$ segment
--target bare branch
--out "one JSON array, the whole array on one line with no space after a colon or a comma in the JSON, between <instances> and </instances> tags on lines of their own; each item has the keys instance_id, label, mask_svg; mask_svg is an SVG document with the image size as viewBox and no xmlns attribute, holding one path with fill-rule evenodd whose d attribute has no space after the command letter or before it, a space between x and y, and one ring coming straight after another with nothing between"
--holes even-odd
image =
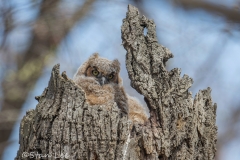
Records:
<instances>
[{"instance_id":1,"label":"bare branch","mask_svg":"<svg viewBox=\"0 0 240 160\"><path fill-rule=\"evenodd\" d=\"M174 1L176 4L181 6L187 9L200 9L208 11L208 12L223 16L225 19L231 21L231 22L240 23L240 12L237 10L233 8L231 8L224 6L216 4L211 3L209 2L197 0L174 0Z\"/></svg>"}]
</instances>

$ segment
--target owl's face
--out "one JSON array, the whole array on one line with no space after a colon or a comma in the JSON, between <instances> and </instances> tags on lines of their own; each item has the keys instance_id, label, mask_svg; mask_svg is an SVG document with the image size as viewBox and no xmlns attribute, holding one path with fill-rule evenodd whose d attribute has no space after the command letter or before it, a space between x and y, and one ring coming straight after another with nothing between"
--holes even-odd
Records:
<instances>
[{"instance_id":1,"label":"owl's face","mask_svg":"<svg viewBox=\"0 0 240 160\"><path fill-rule=\"evenodd\" d=\"M108 84L110 83L114 83L118 84L119 83L118 80L120 68L120 64L119 64L118 60L111 61L104 58L102 58L97 55L98 56L93 56L89 61L89 65L87 69L86 68L85 76L90 77L96 78L94 79L99 82L100 85Z\"/></svg>"}]
</instances>

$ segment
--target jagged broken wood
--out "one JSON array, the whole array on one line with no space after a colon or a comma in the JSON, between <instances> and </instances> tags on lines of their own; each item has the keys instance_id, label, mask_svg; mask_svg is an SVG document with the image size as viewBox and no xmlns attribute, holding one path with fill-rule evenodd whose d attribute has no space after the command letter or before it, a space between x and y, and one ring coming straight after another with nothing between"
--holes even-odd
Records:
<instances>
[{"instance_id":1,"label":"jagged broken wood","mask_svg":"<svg viewBox=\"0 0 240 160\"><path fill-rule=\"evenodd\" d=\"M46 156L47 159L63 158L70 159L96 159L101 160L120 159L131 160L184 159L214 159L216 151L216 137L217 133L216 120L216 104L213 105L210 94L210 88L200 91L193 100L191 93L187 90L191 87L193 80L186 75L180 78L180 69L166 70L165 65L166 61L173 56L171 52L166 48L158 44L154 22L139 14L137 8L129 5L126 19L123 20L122 31L122 37L124 48L127 50L126 63L132 87L144 96L150 111L150 115L149 122L144 126L135 124L130 131L127 116L121 116L118 108L116 104L113 106L111 111L105 110L104 106L91 106L85 102L85 95L82 89L66 76L65 71L61 76L59 73L59 65L54 66L49 84L41 96L35 98L40 102L35 109L28 111L21 122L20 133L20 146L16 159L31 159L25 153L32 153L31 156L35 156L34 159L41 159L40 156ZM148 29L147 35L143 33L144 27Z\"/></svg>"},{"instance_id":2,"label":"jagged broken wood","mask_svg":"<svg viewBox=\"0 0 240 160\"><path fill-rule=\"evenodd\" d=\"M216 104L213 104L210 93L212 89L200 90L193 100L192 95L188 90L194 81L189 76L185 75L180 78L180 69L176 68L170 71L166 71L165 64L168 59L173 57L172 53L169 50L158 43L156 33L156 27L154 21L148 19L144 16L140 17L139 12L137 8L129 5L126 19L123 20L122 33L123 46L127 51L126 60L126 64L129 76L131 80L131 86L136 89L139 93L143 95L150 111L150 125L142 127L143 135L143 144L144 156L139 158L148 159L214 159L216 152L216 138L217 134L216 119ZM144 34L144 27L147 31L146 37Z\"/></svg>"},{"instance_id":3,"label":"jagged broken wood","mask_svg":"<svg viewBox=\"0 0 240 160\"><path fill-rule=\"evenodd\" d=\"M97 157L102 160L107 159L121 159L126 145L125 142L129 133L128 129L127 116L120 117L120 112L116 105L112 106L112 111L105 110L104 106L90 106L85 100L85 94L82 89L66 76L65 71L61 76L59 73L59 65L55 65L52 72L48 87L46 88L41 96L35 97L39 102L36 109L28 111L26 115L21 122L20 135L20 146L16 160L17 159L22 159L24 155L26 159L30 159L30 152L33 159L41 158L41 156L45 156L50 159L63 156L67 159L93 159ZM29 156L25 156L28 152Z\"/></svg>"}]
</instances>

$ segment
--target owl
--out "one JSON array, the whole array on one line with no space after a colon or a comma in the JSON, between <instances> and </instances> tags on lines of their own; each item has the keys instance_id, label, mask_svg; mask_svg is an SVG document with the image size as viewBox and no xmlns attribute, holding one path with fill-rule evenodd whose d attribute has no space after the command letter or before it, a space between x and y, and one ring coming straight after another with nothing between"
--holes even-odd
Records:
<instances>
[{"instance_id":1,"label":"owl","mask_svg":"<svg viewBox=\"0 0 240 160\"><path fill-rule=\"evenodd\" d=\"M86 96L86 101L91 105L102 105L107 106L110 111L111 105L112 107L115 101L122 112L122 113L127 114L133 122L137 122L142 124L147 121L147 117L146 113L144 109L136 99L127 95L124 89L122 84L122 80L120 77L120 64L118 60L111 61L107 59L100 57L98 53L94 53L87 61L80 66L75 74L73 79L75 83L79 85L85 92Z\"/></svg>"}]
</instances>

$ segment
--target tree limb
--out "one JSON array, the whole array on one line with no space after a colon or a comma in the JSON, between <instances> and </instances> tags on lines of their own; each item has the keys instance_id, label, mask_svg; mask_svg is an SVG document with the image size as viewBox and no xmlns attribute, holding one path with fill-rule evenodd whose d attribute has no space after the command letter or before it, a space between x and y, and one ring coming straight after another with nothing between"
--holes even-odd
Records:
<instances>
[{"instance_id":1,"label":"tree limb","mask_svg":"<svg viewBox=\"0 0 240 160\"><path fill-rule=\"evenodd\" d=\"M193 0L174 0L175 4L176 4L183 7L187 9L201 9L211 13L217 14L223 16L226 20L237 23L240 23L240 13L237 9L231 8L224 6L216 4L211 3L209 2L196 0L192 1Z\"/></svg>"}]
</instances>

